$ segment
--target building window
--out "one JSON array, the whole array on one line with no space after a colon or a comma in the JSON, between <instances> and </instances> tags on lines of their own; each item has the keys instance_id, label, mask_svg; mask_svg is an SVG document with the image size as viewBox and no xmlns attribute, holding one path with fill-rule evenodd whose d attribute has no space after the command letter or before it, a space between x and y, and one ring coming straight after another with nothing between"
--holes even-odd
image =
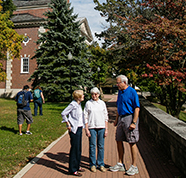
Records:
<instances>
[{"instance_id":1,"label":"building window","mask_svg":"<svg viewBox=\"0 0 186 178\"><path fill-rule=\"evenodd\" d=\"M24 57L22 58L21 59L21 73L29 73L29 57Z\"/></svg>"}]
</instances>

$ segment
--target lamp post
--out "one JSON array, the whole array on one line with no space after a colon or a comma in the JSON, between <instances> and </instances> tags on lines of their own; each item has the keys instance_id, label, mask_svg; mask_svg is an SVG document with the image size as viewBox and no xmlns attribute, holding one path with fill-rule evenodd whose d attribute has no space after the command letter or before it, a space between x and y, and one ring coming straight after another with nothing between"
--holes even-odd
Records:
<instances>
[{"instance_id":1,"label":"lamp post","mask_svg":"<svg viewBox=\"0 0 186 178\"><path fill-rule=\"evenodd\" d=\"M99 77L100 67L97 67L98 75L98 88L100 88L100 84Z\"/></svg>"},{"instance_id":2,"label":"lamp post","mask_svg":"<svg viewBox=\"0 0 186 178\"><path fill-rule=\"evenodd\" d=\"M100 91L100 99L101 97L101 91L100 82L100 78L99 80L100 76L99 73L101 69L100 68L100 67L97 68L98 74L98 87Z\"/></svg>"},{"instance_id":3,"label":"lamp post","mask_svg":"<svg viewBox=\"0 0 186 178\"><path fill-rule=\"evenodd\" d=\"M71 65L72 57L73 57L70 51L68 55L68 59L70 62L70 86L71 98L71 102L72 100L72 89L71 76Z\"/></svg>"}]
</instances>

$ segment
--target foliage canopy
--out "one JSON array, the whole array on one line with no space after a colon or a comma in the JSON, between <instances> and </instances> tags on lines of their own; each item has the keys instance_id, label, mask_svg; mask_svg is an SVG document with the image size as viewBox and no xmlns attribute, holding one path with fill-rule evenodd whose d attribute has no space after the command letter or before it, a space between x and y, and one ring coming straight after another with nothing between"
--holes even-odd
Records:
<instances>
[{"instance_id":1,"label":"foliage canopy","mask_svg":"<svg viewBox=\"0 0 186 178\"><path fill-rule=\"evenodd\" d=\"M9 19L10 17L10 15L9 11L4 12L2 11L3 9L1 5L0 6L0 57L1 61L9 59L17 58L21 57L20 56L21 43L23 39L23 36L18 34L13 28L13 22ZM2 63L0 63L0 81L4 81L6 78L6 74L3 67ZM2 1L0 1L0 4L2 4Z\"/></svg>"},{"instance_id":2,"label":"foliage canopy","mask_svg":"<svg viewBox=\"0 0 186 178\"><path fill-rule=\"evenodd\" d=\"M163 1L159 0L145 0L141 1L135 1L136 6L127 6L127 8L135 10L130 12L128 16L122 14L117 12L113 15L115 18L115 25L120 27L119 32L124 40L120 41L119 39L111 38L112 43L109 47L111 54L118 50L118 63L116 64L120 71L127 73L125 69L130 69L136 73L138 77L138 86L140 86L139 81L145 80L144 77L148 78L148 81L153 80L157 85L155 92L158 91L157 96L161 99L162 104L166 104L167 112L179 118L181 107L186 100L186 94L185 96L186 86L185 87L186 79L186 66L185 62L186 58L186 18L185 0L177 0L173 1L167 0ZM115 1L108 0L106 5L108 6L111 1L114 9L114 3L123 2L123 8L126 7L125 1L113 0ZM113 31L111 35L114 35ZM101 7L103 6L97 5Z\"/></svg>"}]
</instances>

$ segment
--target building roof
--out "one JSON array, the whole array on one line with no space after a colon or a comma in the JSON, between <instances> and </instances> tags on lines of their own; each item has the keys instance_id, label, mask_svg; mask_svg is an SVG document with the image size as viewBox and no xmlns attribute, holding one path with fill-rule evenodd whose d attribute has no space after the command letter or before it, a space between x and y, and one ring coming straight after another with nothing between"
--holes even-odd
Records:
<instances>
[{"instance_id":1,"label":"building roof","mask_svg":"<svg viewBox=\"0 0 186 178\"><path fill-rule=\"evenodd\" d=\"M26 28L31 27L37 27L43 24L44 23L46 23L46 20L44 18L38 17L28 13L21 13L23 14L18 14L14 15L11 19L14 24L14 28L23 28L28 27Z\"/></svg>"},{"instance_id":2,"label":"building roof","mask_svg":"<svg viewBox=\"0 0 186 178\"><path fill-rule=\"evenodd\" d=\"M20 7L29 6L45 5L46 5L52 1L50 0L13 0L14 5L18 8Z\"/></svg>"},{"instance_id":3,"label":"building roof","mask_svg":"<svg viewBox=\"0 0 186 178\"><path fill-rule=\"evenodd\" d=\"M94 39L93 38L88 22L87 19L84 17L78 17L76 20L77 22L78 20L81 25L80 24L80 29L83 37L84 35L86 37L88 42L90 42Z\"/></svg>"},{"instance_id":4,"label":"building roof","mask_svg":"<svg viewBox=\"0 0 186 178\"><path fill-rule=\"evenodd\" d=\"M10 19L15 23L25 22L38 21L42 21L45 19L43 18L42 18L32 15L28 13L25 13L21 14L17 14Z\"/></svg>"},{"instance_id":5,"label":"building roof","mask_svg":"<svg viewBox=\"0 0 186 178\"><path fill-rule=\"evenodd\" d=\"M39 26L46 22L45 18L38 17L28 13L17 13L10 19L13 21L15 28L34 27ZM33 8L37 8L48 7L48 4L52 1L50 0L37 0L39 1L33 0L14 0L13 2L16 7L17 7L17 11L21 10L28 10ZM77 22L78 20L81 25L80 27L81 31L81 35L86 37L87 41L87 45L88 44L93 40L92 34L87 20L85 17L78 17L76 20Z\"/></svg>"}]
</instances>

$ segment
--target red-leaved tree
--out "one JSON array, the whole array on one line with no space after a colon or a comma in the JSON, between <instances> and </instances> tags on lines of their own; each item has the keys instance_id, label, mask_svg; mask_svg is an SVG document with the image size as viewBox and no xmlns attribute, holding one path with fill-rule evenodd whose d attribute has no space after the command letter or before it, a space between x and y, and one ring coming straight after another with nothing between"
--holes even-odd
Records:
<instances>
[{"instance_id":1,"label":"red-leaved tree","mask_svg":"<svg viewBox=\"0 0 186 178\"><path fill-rule=\"evenodd\" d=\"M178 118L182 106L186 100L186 31L186 11L185 0L144 0L141 5L148 13L139 16L135 18L127 18L119 17L124 21L123 26L126 31L123 31L124 34L129 35L133 43L128 45L128 57L131 65L131 59L133 66L141 66L141 76L151 78L160 86L161 90L158 94L161 100L166 106L167 112L174 116Z\"/></svg>"}]
</instances>

